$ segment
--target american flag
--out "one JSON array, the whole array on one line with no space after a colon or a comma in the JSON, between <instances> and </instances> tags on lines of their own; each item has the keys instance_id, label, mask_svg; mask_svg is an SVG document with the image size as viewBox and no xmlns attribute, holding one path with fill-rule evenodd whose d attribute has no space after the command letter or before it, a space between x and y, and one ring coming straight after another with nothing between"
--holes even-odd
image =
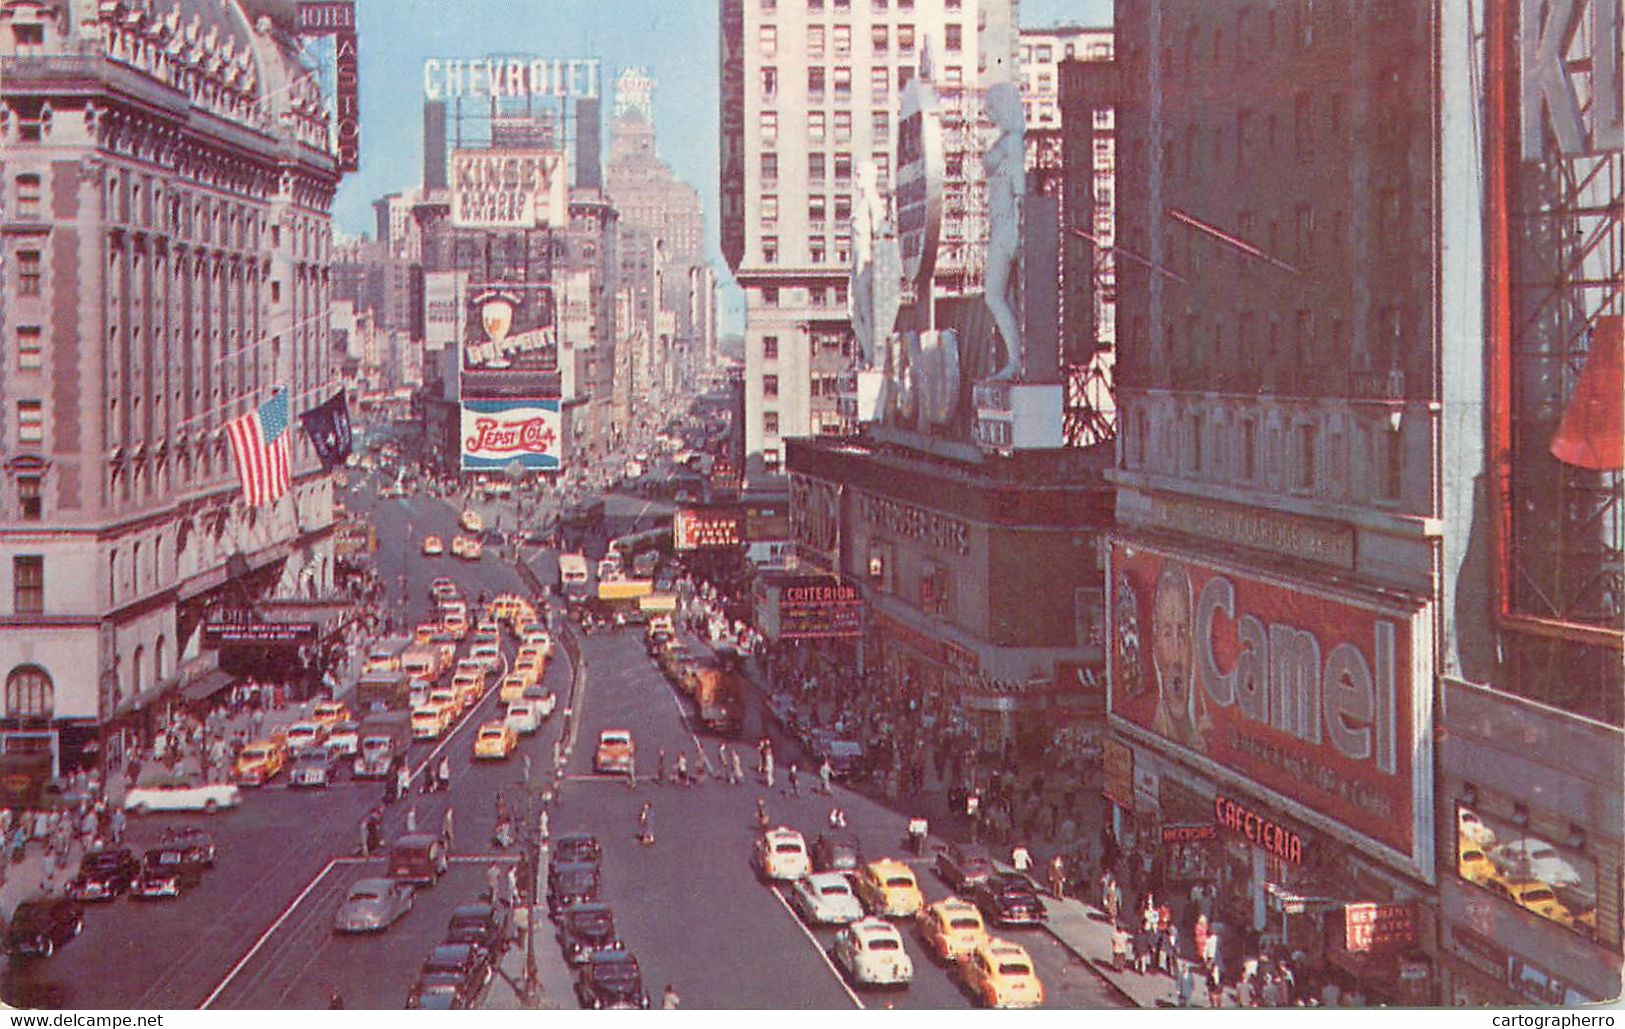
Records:
<instances>
[{"instance_id":1,"label":"american flag","mask_svg":"<svg viewBox=\"0 0 1625 1029\"><path fill-rule=\"evenodd\" d=\"M287 394L279 390L255 411L232 420L226 427L248 506L255 506L275 500L288 490L290 483L290 407Z\"/></svg>"}]
</instances>

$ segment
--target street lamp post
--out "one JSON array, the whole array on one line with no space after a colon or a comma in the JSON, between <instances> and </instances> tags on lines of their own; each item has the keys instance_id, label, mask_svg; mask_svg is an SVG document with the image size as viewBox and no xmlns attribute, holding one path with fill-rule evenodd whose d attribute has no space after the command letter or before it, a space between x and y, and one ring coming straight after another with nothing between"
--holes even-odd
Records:
<instances>
[{"instance_id":1,"label":"street lamp post","mask_svg":"<svg viewBox=\"0 0 1625 1029\"><path fill-rule=\"evenodd\" d=\"M538 798L544 807L553 800L552 791L530 781L528 776L518 784L526 796L526 819L522 839L530 854L534 855L532 860L533 872L528 883L529 893L526 922L526 955L523 985L523 991L525 1002L534 1006L539 1000L543 988L537 972L535 949L539 903L544 885L544 867L549 846L547 837L541 833L536 809Z\"/></svg>"}]
</instances>

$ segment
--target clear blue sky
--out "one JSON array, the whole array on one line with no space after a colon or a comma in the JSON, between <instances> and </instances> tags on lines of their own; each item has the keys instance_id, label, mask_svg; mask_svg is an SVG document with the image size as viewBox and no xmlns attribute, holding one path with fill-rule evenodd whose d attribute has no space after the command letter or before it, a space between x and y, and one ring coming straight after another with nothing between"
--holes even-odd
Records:
<instances>
[{"instance_id":1,"label":"clear blue sky","mask_svg":"<svg viewBox=\"0 0 1625 1029\"><path fill-rule=\"evenodd\" d=\"M385 194L419 185L422 161L421 118L423 61L429 57L473 57L492 52L523 52L545 57L593 57L603 61L603 86L608 94L619 66L645 65L656 82L655 115L658 148L680 176L697 188L705 205L712 253L717 253L718 0L359 0L362 136L362 170L345 178L334 209L339 229L348 234L372 233L371 201ZM1072 22L1100 25L1109 21L1112 0L1021 0L1021 23L1027 27Z\"/></svg>"}]
</instances>

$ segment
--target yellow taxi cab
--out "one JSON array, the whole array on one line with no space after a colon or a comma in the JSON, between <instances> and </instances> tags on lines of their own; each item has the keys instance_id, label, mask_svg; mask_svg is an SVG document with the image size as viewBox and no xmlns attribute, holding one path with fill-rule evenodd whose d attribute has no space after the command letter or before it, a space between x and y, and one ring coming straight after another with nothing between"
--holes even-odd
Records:
<instances>
[{"instance_id":1,"label":"yellow taxi cab","mask_svg":"<svg viewBox=\"0 0 1625 1029\"><path fill-rule=\"evenodd\" d=\"M428 706L440 706L446 708L454 721L463 712L462 695L460 691L453 686L440 684L433 684L430 689L428 699Z\"/></svg>"},{"instance_id":2,"label":"yellow taxi cab","mask_svg":"<svg viewBox=\"0 0 1625 1029\"><path fill-rule=\"evenodd\" d=\"M1458 848L1458 874L1464 879L1481 885L1488 884L1491 880L1499 877L1499 873L1492 862L1488 859L1481 846L1469 839L1460 838Z\"/></svg>"},{"instance_id":3,"label":"yellow taxi cab","mask_svg":"<svg viewBox=\"0 0 1625 1029\"><path fill-rule=\"evenodd\" d=\"M417 625L414 631L414 643L421 645L428 644L434 636L442 632L439 624L430 622Z\"/></svg>"},{"instance_id":4,"label":"yellow taxi cab","mask_svg":"<svg viewBox=\"0 0 1625 1029\"><path fill-rule=\"evenodd\" d=\"M339 723L351 719L351 713L347 705L336 701L324 701L316 704L312 710L311 720L328 728Z\"/></svg>"},{"instance_id":5,"label":"yellow taxi cab","mask_svg":"<svg viewBox=\"0 0 1625 1029\"><path fill-rule=\"evenodd\" d=\"M754 863L762 877L769 880L794 881L810 874L812 870L810 856L802 834L785 826L779 826L765 831L757 838L753 854Z\"/></svg>"},{"instance_id":6,"label":"yellow taxi cab","mask_svg":"<svg viewBox=\"0 0 1625 1029\"><path fill-rule=\"evenodd\" d=\"M411 716L411 730L413 739L438 739L451 725L454 719L452 710L444 704L437 704L432 702L428 705L414 709Z\"/></svg>"},{"instance_id":7,"label":"yellow taxi cab","mask_svg":"<svg viewBox=\"0 0 1625 1029\"><path fill-rule=\"evenodd\" d=\"M517 733L505 720L493 720L482 723L474 743L474 758L479 759L506 759L513 751L517 745Z\"/></svg>"},{"instance_id":8,"label":"yellow taxi cab","mask_svg":"<svg viewBox=\"0 0 1625 1029\"><path fill-rule=\"evenodd\" d=\"M480 674L468 673L460 673L453 678L452 685L457 692L460 706L465 710L478 702L485 692L486 684L485 676L482 669Z\"/></svg>"},{"instance_id":9,"label":"yellow taxi cab","mask_svg":"<svg viewBox=\"0 0 1625 1029\"><path fill-rule=\"evenodd\" d=\"M918 921L921 938L928 950L944 963L954 963L967 956L979 945L987 941L988 935L981 913L974 905L958 897L951 897L930 905L922 912Z\"/></svg>"},{"instance_id":10,"label":"yellow taxi cab","mask_svg":"<svg viewBox=\"0 0 1625 1029\"><path fill-rule=\"evenodd\" d=\"M466 532L479 532L483 530L483 518L477 511L470 509L462 512L460 519L460 525Z\"/></svg>"},{"instance_id":11,"label":"yellow taxi cab","mask_svg":"<svg viewBox=\"0 0 1625 1029\"><path fill-rule=\"evenodd\" d=\"M466 613L451 608L443 613L441 621L441 631L454 636L459 639L467 635L468 627Z\"/></svg>"},{"instance_id":12,"label":"yellow taxi cab","mask_svg":"<svg viewBox=\"0 0 1625 1029\"><path fill-rule=\"evenodd\" d=\"M456 659L458 647L458 638L441 630L429 639L429 644L439 648L441 655L441 668L450 666Z\"/></svg>"},{"instance_id":13,"label":"yellow taxi cab","mask_svg":"<svg viewBox=\"0 0 1625 1029\"><path fill-rule=\"evenodd\" d=\"M517 594L505 593L498 595L490 601L487 610L489 617L500 619L511 619L520 604L525 603Z\"/></svg>"},{"instance_id":14,"label":"yellow taxi cab","mask_svg":"<svg viewBox=\"0 0 1625 1029\"><path fill-rule=\"evenodd\" d=\"M526 676L511 673L502 679L499 691L499 698L502 703L509 704L522 699L525 689L534 684Z\"/></svg>"},{"instance_id":15,"label":"yellow taxi cab","mask_svg":"<svg viewBox=\"0 0 1625 1029\"><path fill-rule=\"evenodd\" d=\"M431 535L425 537L422 542L421 549L422 556L439 556L444 554L444 545L440 537Z\"/></svg>"},{"instance_id":16,"label":"yellow taxi cab","mask_svg":"<svg viewBox=\"0 0 1625 1029\"><path fill-rule=\"evenodd\" d=\"M1548 919L1560 921L1569 913L1558 900L1552 887L1543 881L1529 878L1492 879L1484 884L1492 890L1506 897L1521 907Z\"/></svg>"},{"instance_id":17,"label":"yellow taxi cab","mask_svg":"<svg viewBox=\"0 0 1625 1029\"><path fill-rule=\"evenodd\" d=\"M1040 1007L1044 1000L1044 987L1036 972L1031 958L1023 947L1000 938L991 938L973 948L957 967L968 988L979 1003L990 1008Z\"/></svg>"},{"instance_id":18,"label":"yellow taxi cab","mask_svg":"<svg viewBox=\"0 0 1625 1029\"><path fill-rule=\"evenodd\" d=\"M924 905L923 896L913 871L903 862L887 857L869 863L861 870L856 879L854 891L871 913L888 917L904 917L916 915Z\"/></svg>"},{"instance_id":19,"label":"yellow taxi cab","mask_svg":"<svg viewBox=\"0 0 1625 1029\"><path fill-rule=\"evenodd\" d=\"M517 650L516 661L537 660L545 663L548 657L546 650L541 646L530 644L524 644Z\"/></svg>"},{"instance_id":20,"label":"yellow taxi cab","mask_svg":"<svg viewBox=\"0 0 1625 1029\"><path fill-rule=\"evenodd\" d=\"M538 661L528 661L516 662L510 671L510 676L517 676L522 678L526 681L526 685L533 685L541 680L543 673L543 665Z\"/></svg>"},{"instance_id":21,"label":"yellow taxi cab","mask_svg":"<svg viewBox=\"0 0 1625 1029\"><path fill-rule=\"evenodd\" d=\"M483 545L479 539L469 537L464 539L462 550L457 556L469 561L477 561L481 559L483 552Z\"/></svg>"},{"instance_id":22,"label":"yellow taxi cab","mask_svg":"<svg viewBox=\"0 0 1625 1029\"><path fill-rule=\"evenodd\" d=\"M274 738L255 741L245 746L239 754L234 769L237 780L240 784L254 786L262 785L277 776L286 764L289 755L284 740Z\"/></svg>"}]
</instances>

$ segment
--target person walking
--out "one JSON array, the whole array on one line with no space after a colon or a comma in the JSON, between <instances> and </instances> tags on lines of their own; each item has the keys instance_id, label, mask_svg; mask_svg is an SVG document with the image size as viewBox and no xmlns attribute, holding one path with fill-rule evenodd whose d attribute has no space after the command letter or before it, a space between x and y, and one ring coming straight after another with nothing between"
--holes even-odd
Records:
<instances>
[{"instance_id":1,"label":"person walking","mask_svg":"<svg viewBox=\"0 0 1625 1029\"><path fill-rule=\"evenodd\" d=\"M764 776L765 784L768 789L772 789L775 783L774 766L774 760L771 748L765 752L764 763Z\"/></svg>"},{"instance_id":2,"label":"person walking","mask_svg":"<svg viewBox=\"0 0 1625 1029\"><path fill-rule=\"evenodd\" d=\"M1208 994L1208 1006L1215 1009L1223 1007L1223 986L1221 970L1216 963L1210 963L1206 970L1206 983Z\"/></svg>"},{"instance_id":3,"label":"person walking","mask_svg":"<svg viewBox=\"0 0 1625 1029\"><path fill-rule=\"evenodd\" d=\"M127 818L122 807L114 807L110 819L110 825L113 844L117 846L122 845L127 825Z\"/></svg>"},{"instance_id":4,"label":"person walking","mask_svg":"<svg viewBox=\"0 0 1625 1029\"><path fill-rule=\"evenodd\" d=\"M819 771L822 792L826 795L832 794L833 768L827 756L821 763Z\"/></svg>"},{"instance_id":5,"label":"person walking","mask_svg":"<svg viewBox=\"0 0 1625 1029\"><path fill-rule=\"evenodd\" d=\"M396 798L408 796L410 788L410 772L405 761L401 759L396 767Z\"/></svg>"},{"instance_id":6,"label":"person walking","mask_svg":"<svg viewBox=\"0 0 1625 1029\"><path fill-rule=\"evenodd\" d=\"M1011 863L1013 868L1018 875L1026 876L1030 873L1032 866L1032 857L1025 845L1018 843L1011 851Z\"/></svg>"},{"instance_id":7,"label":"person walking","mask_svg":"<svg viewBox=\"0 0 1625 1029\"><path fill-rule=\"evenodd\" d=\"M409 806L405 819L405 834L410 835L416 833L418 822L418 816L416 804Z\"/></svg>"},{"instance_id":8,"label":"person walking","mask_svg":"<svg viewBox=\"0 0 1625 1029\"><path fill-rule=\"evenodd\" d=\"M664 749L659 749L657 757L657 763L655 773L655 783L662 786L665 783L666 771L666 753Z\"/></svg>"},{"instance_id":9,"label":"person walking","mask_svg":"<svg viewBox=\"0 0 1625 1029\"><path fill-rule=\"evenodd\" d=\"M799 796L798 776L798 765L793 762L788 765L787 772L787 779L788 795L793 796Z\"/></svg>"},{"instance_id":10,"label":"person walking","mask_svg":"<svg viewBox=\"0 0 1625 1029\"><path fill-rule=\"evenodd\" d=\"M1178 969L1176 979L1176 988L1177 1006L1181 1008L1189 1007L1196 985L1196 979L1193 962L1175 959Z\"/></svg>"},{"instance_id":11,"label":"person walking","mask_svg":"<svg viewBox=\"0 0 1625 1029\"><path fill-rule=\"evenodd\" d=\"M486 872L486 881L491 903L494 907L499 904L501 899L501 887L506 882L506 878L497 862L492 861Z\"/></svg>"},{"instance_id":12,"label":"person walking","mask_svg":"<svg viewBox=\"0 0 1625 1029\"><path fill-rule=\"evenodd\" d=\"M449 759L449 755L443 755L438 766L438 788L441 790L449 791L451 783L451 768Z\"/></svg>"},{"instance_id":13,"label":"person walking","mask_svg":"<svg viewBox=\"0 0 1625 1029\"><path fill-rule=\"evenodd\" d=\"M686 786L691 785L689 769L687 762L686 753L680 753L678 755L675 768L676 782L680 785Z\"/></svg>"},{"instance_id":14,"label":"person walking","mask_svg":"<svg viewBox=\"0 0 1625 1029\"><path fill-rule=\"evenodd\" d=\"M441 834L448 850L453 846L454 838L454 818L452 805L448 805L443 814Z\"/></svg>"},{"instance_id":15,"label":"person walking","mask_svg":"<svg viewBox=\"0 0 1625 1029\"><path fill-rule=\"evenodd\" d=\"M661 1008L665 1010L674 1010L679 1008L680 1004L680 997L673 983L668 983L665 987L662 995Z\"/></svg>"},{"instance_id":16,"label":"person walking","mask_svg":"<svg viewBox=\"0 0 1625 1029\"><path fill-rule=\"evenodd\" d=\"M730 781L735 785L741 785L743 781L742 766L742 762L738 750L735 749L730 752L731 768L731 777Z\"/></svg>"},{"instance_id":17,"label":"person walking","mask_svg":"<svg viewBox=\"0 0 1625 1029\"><path fill-rule=\"evenodd\" d=\"M1060 854L1056 854L1050 863L1049 874L1050 892L1058 899L1064 899L1066 880L1066 871L1064 859Z\"/></svg>"}]
</instances>

